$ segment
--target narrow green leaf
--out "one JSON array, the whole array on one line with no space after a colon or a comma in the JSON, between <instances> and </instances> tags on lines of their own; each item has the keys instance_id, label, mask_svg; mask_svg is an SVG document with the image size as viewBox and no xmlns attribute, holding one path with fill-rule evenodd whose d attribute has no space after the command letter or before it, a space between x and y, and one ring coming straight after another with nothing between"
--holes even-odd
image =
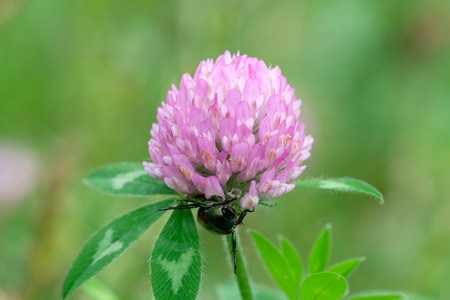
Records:
<instances>
[{"instance_id":1,"label":"narrow green leaf","mask_svg":"<svg viewBox=\"0 0 450 300\"><path fill-rule=\"evenodd\" d=\"M327 224L318 237L311 251L309 258L309 269L310 273L322 272L326 269L329 263L331 254L331 225Z\"/></svg>"},{"instance_id":2,"label":"narrow green leaf","mask_svg":"<svg viewBox=\"0 0 450 300\"><path fill-rule=\"evenodd\" d=\"M288 240L284 237L280 237L281 251L285 258L288 263L292 276L296 281L296 286L298 287L303 276L304 266L302 259L300 255L294 245Z\"/></svg>"},{"instance_id":3,"label":"narrow green leaf","mask_svg":"<svg viewBox=\"0 0 450 300\"><path fill-rule=\"evenodd\" d=\"M344 277L348 277L365 259L364 257L359 257L361 258L355 258L346 260L335 264L331 266L328 270L330 272L338 273Z\"/></svg>"},{"instance_id":4,"label":"narrow green leaf","mask_svg":"<svg viewBox=\"0 0 450 300\"><path fill-rule=\"evenodd\" d=\"M99 168L94 171L83 180L85 184L94 189L103 193L114 196L127 197L142 197L154 195L177 195L176 191L172 190L161 180L150 177L146 172L141 163L134 163L125 162L121 163L111 164Z\"/></svg>"},{"instance_id":5,"label":"narrow green leaf","mask_svg":"<svg viewBox=\"0 0 450 300\"><path fill-rule=\"evenodd\" d=\"M350 296L345 299L348 300L405 300L410 298L408 297L401 293L383 292L365 292L354 296Z\"/></svg>"},{"instance_id":6,"label":"narrow green leaf","mask_svg":"<svg viewBox=\"0 0 450 300\"><path fill-rule=\"evenodd\" d=\"M87 294L94 300L119 300L119 298L107 287L97 280L93 279L92 279L83 284L82 287L83 291Z\"/></svg>"},{"instance_id":7,"label":"narrow green leaf","mask_svg":"<svg viewBox=\"0 0 450 300\"><path fill-rule=\"evenodd\" d=\"M401 293L401 294L404 298L401 299L408 300L439 300L435 297L429 296L428 295L426 296L418 294L408 293Z\"/></svg>"},{"instance_id":8,"label":"narrow green leaf","mask_svg":"<svg viewBox=\"0 0 450 300\"><path fill-rule=\"evenodd\" d=\"M361 194L373 197L381 204L384 202L383 195L376 188L369 184L363 181L357 179L345 177L344 178L316 179L303 180L299 180L295 182L296 186L301 189L324 190L353 193Z\"/></svg>"},{"instance_id":9,"label":"narrow green leaf","mask_svg":"<svg viewBox=\"0 0 450 300\"><path fill-rule=\"evenodd\" d=\"M260 233L253 230L249 232L254 241L256 246L263 261L271 274L277 283L289 299L298 299L297 284L297 280L295 280L291 274L289 265L284 257L272 243Z\"/></svg>"},{"instance_id":10,"label":"narrow green leaf","mask_svg":"<svg viewBox=\"0 0 450 300\"><path fill-rule=\"evenodd\" d=\"M336 273L327 272L313 273L306 277L302 284L300 292L300 300L337 300L342 298L346 294L347 290L347 283L344 277Z\"/></svg>"},{"instance_id":11,"label":"narrow green leaf","mask_svg":"<svg viewBox=\"0 0 450 300\"><path fill-rule=\"evenodd\" d=\"M199 239L196 226L190 210L174 210L170 218L159 236L151 257L151 273L153 292L156 300L169 299L178 299L186 300L195 299L199 291L201 272L201 257L200 252Z\"/></svg>"},{"instance_id":12,"label":"narrow green leaf","mask_svg":"<svg viewBox=\"0 0 450 300\"><path fill-rule=\"evenodd\" d=\"M159 211L159 209L169 206L173 203L174 199L171 199L142 207L114 220L94 234L81 251L67 274L63 287L62 295L64 299L77 288L113 261L128 248L135 241L158 219L164 214L164 211Z\"/></svg>"}]
</instances>

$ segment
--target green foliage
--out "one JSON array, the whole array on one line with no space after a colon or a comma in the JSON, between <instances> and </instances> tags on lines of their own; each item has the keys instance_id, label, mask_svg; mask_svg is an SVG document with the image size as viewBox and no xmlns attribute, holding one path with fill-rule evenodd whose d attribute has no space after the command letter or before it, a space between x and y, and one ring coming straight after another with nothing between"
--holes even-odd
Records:
<instances>
[{"instance_id":1,"label":"green foliage","mask_svg":"<svg viewBox=\"0 0 450 300\"><path fill-rule=\"evenodd\" d=\"M255 231L250 232L260 255L268 270L288 299L317 300L329 300L340 299L348 292L348 285L345 278L362 262L361 258L350 259L328 267L331 254L331 226L327 224L316 239L309 256L309 274L304 278L304 265L302 259L291 242L280 236L280 250L261 234ZM174 210L171 216L159 236L152 254L150 263L154 297L159 300L172 299L196 299L199 290L201 277L201 259L198 234L191 210ZM141 208L117 219L96 233L83 249L70 270L63 287L63 298L65 298L86 281L110 263L122 253L155 221L165 212L158 209L168 206L175 198ZM157 195L177 195L174 191L168 188L163 182L149 177L139 163L120 163L110 165L97 169L84 180L87 185L101 192L115 196L134 197ZM372 196L383 202L382 195L373 187L361 181L348 178L337 179L300 181L297 186L309 189L330 190L359 193ZM115 296L99 284L88 284L83 287L88 294L100 299L114 299ZM275 299L280 295L271 290L258 288L255 295L260 299ZM368 299L384 299L393 295L370 295ZM240 267L245 268L242 260L238 251Z\"/></svg>"},{"instance_id":2,"label":"green foliage","mask_svg":"<svg viewBox=\"0 0 450 300\"><path fill-rule=\"evenodd\" d=\"M330 272L338 273L344 277L347 277L366 259L363 257L359 258L354 258L339 262L331 266L328 270Z\"/></svg>"},{"instance_id":3,"label":"green foliage","mask_svg":"<svg viewBox=\"0 0 450 300\"><path fill-rule=\"evenodd\" d=\"M336 273L326 272L321 272L308 275L304 280L301 288L300 299L305 300L337 300L344 296L347 290L347 283L344 277Z\"/></svg>"},{"instance_id":4,"label":"green foliage","mask_svg":"<svg viewBox=\"0 0 450 300\"><path fill-rule=\"evenodd\" d=\"M201 272L201 256L200 252L199 239L196 226L190 210L174 210L170 218L159 236L151 257L151 275L153 291L155 298L159 300L166 299L175 299L186 300L195 299L199 291Z\"/></svg>"},{"instance_id":5,"label":"green foliage","mask_svg":"<svg viewBox=\"0 0 450 300\"><path fill-rule=\"evenodd\" d=\"M309 269L310 273L314 273L324 271L329 263L330 259L331 251L331 225L327 224L319 235L311 251L309 258Z\"/></svg>"},{"instance_id":6,"label":"green foliage","mask_svg":"<svg viewBox=\"0 0 450 300\"><path fill-rule=\"evenodd\" d=\"M167 187L167 185L161 180L150 177L146 172L142 164L138 163L123 162L121 163L110 164L97 169L84 179L85 184L94 189L103 193L114 196L127 197L146 197L154 195L178 195L175 191Z\"/></svg>"},{"instance_id":7,"label":"green foliage","mask_svg":"<svg viewBox=\"0 0 450 300\"><path fill-rule=\"evenodd\" d=\"M381 205L384 201L383 195L376 188L369 184L363 181L357 179L344 177L345 178L315 179L303 180L299 180L295 182L297 188L302 189L320 190L340 192L354 193L359 194L370 196L375 198Z\"/></svg>"},{"instance_id":8,"label":"green foliage","mask_svg":"<svg viewBox=\"0 0 450 300\"><path fill-rule=\"evenodd\" d=\"M450 295L450 238L446 216L450 215L449 155L450 151L449 117L450 111L450 42L449 38L450 0L418 1L117 1L42 1L0 0L0 133L2 142L21 143L37 153L40 164L37 186L18 206L0 204L0 294L19 299L48 300L60 299L60 292L55 289L72 259L68 253L82 246L87 228L79 223L93 224L118 210L137 203L112 203L89 192L75 182L78 174L100 163L124 158L136 162L146 154L150 125L156 118L156 109L165 98L172 82L178 85L181 73L189 71L192 75L201 59L215 56L227 49L263 58L268 64L279 65L299 98L303 99L302 113L308 133L313 133L316 141L306 175L337 174L357 174L383 190L389 190L395 201L383 212L367 204L357 207L358 217L349 217L350 203L309 201L316 193L291 192L280 202L300 217L293 227L289 212L285 215L274 214L277 220L270 225L277 226L297 245L301 245L296 234L298 230L309 230L311 222L324 214L324 205L333 212L333 225L358 228L357 245L372 260L380 250L373 241L396 241L382 244L386 260L373 262L369 284L375 288L388 281L400 288L430 293L443 300ZM114 270L124 275L118 283L119 274L104 279L123 299L133 299L130 288L142 295L147 287L138 281L146 272L138 268L143 258L126 256L130 264L115 265ZM361 290L369 270L358 270L350 288ZM220 278L227 276L228 268L207 267L207 277ZM223 255L222 243L218 243L207 248L210 261ZM254 226L263 222L259 212L252 217ZM47 192L46 184L56 175L57 183ZM59 204L49 201L56 192ZM215 299L205 292L200 299ZM400 253L409 253L400 259L394 259ZM45 215L52 208L53 216Z\"/></svg>"},{"instance_id":9,"label":"green foliage","mask_svg":"<svg viewBox=\"0 0 450 300\"><path fill-rule=\"evenodd\" d=\"M283 291L289 299L314 300L333 300L342 299L348 292L348 284L346 279L366 258L354 258L342 261L331 266L329 264L331 253L331 245L332 227L328 223L319 234L311 250L309 260L309 272L303 279L303 264L301 256L290 242L285 238L280 238L280 251L265 237L261 234L253 230L250 233L261 257L268 270ZM347 297L344 299L361 300L406 300L405 296L398 293L383 292L379 293L368 293ZM280 299L276 297L272 299Z\"/></svg>"},{"instance_id":10,"label":"green foliage","mask_svg":"<svg viewBox=\"0 0 450 300\"><path fill-rule=\"evenodd\" d=\"M151 260L152 282L154 293L156 299L195 299L200 286L201 264L199 241L194 219L190 210L175 210L158 238ZM143 207L134 211L115 220L97 232L85 246L69 271L63 286L63 298L67 297L79 286L109 264L128 248L137 239L165 212L158 210L169 206L177 199L170 199ZM101 192L115 196L132 197L164 195L177 195L174 191L170 189L161 181L149 177L141 165L137 163L119 163L105 166L96 170L84 180L87 185ZM96 297L104 297L104 290L97 284L89 284L84 286L85 290Z\"/></svg>"},{"instance_id":11,"label":"green foliage","mask_svg":"<svg viewBox=\"0 0 450 300\"><path fill-rule=\"evenodd\" d=\"M410 298L400 293L382 292L373 292L367 293L368 292L361 294L354 296L352 296L345 299L349 300L410 300Z\"/></svg>"},{"instance_id":12,"label":"green foliage","mask_svg":"<svg viewBox=\"0 0 450 300\"><path fill-rule=\"evenodd\" d=\"M298 299L298 279L294 277L293 272L286 270L290 270L290 261L287 260L287 257L282 254L270 241L261 234L256 231L250 231L250 234L253 239L261 257L267 268L277 283L289 299Z\"/></svg>"},{"instance_id":13,"label":"green foliage","mask_svg":"<svg viewBox=\"0 0 450 300\"><path fill-rule=\"evenodd\" d=\"M296 282L296 286L299 286L303 276L304 269L304 265L301 257L297 251L292 243L284 237L280 237L281 251L285 258L288 263L288 265L291 275Z\"/></svg>"},{"instance_id":14,"label":"green foliage","mask_svg":"<svg viewBox=\"0 0 450 300\"><path fill-rule=\"evenodd\" d=\"M164 211L159 211L160 208L168 207L175 199L171 199L142 207L114 220L94 234L81 251L69 271L64 282L62 294L63 298L67 297L77 288L101 270L112 262L130 246L134 242L157 220L164 214Z\"/></svg>"},{"instance_id":15,"label":"green foliage","mask_svg":"<svg viewBox=\"0 0 450 300\"><path fill-rule=\"evenodd\" d=\"M104 285L99 281L94 279L91 279L82 285L82 290L87 294L94 300L119 300L119 299L109 288Z\"/></svg>"}]
</instances>

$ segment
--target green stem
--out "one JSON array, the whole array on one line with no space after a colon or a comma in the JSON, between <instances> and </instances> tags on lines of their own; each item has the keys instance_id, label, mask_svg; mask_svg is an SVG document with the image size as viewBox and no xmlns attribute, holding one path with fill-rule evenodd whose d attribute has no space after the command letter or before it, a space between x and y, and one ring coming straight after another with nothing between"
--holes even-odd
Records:
<instances>
[{"instance_id":1,"label":"green stem","mask_svg":"<svg viewBox=\"0 0 450 300\"><path fill-rule=\"evenodd\" d=\"M252 292L248 275L244 259L240 248L238 235L236 230L236 253L237 259L236 278L242 299L245 300L253 300L254 298ZM232 242L231 235L225 237L228 243L228 247L231 259L232 265L234 264L234 260L233 255L231 250L232 248Z\"/></svg>"}]
</instances>

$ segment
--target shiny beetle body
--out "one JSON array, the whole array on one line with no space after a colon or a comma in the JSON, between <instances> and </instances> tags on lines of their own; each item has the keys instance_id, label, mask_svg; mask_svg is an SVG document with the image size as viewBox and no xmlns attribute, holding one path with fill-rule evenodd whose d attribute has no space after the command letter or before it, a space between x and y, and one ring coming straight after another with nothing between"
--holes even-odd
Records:
<instances>
[{"instance_id":1,"label":"shiny beetle body","mask_svg":"<svg viewBox=\"0 0 450 300\"><path fill-rule=\"evenodd\" d=\"M236 273L237 262L236 253L236 239L235 228L241 224L247 213L254 210L245 210L238 212L232 205L232 203L235 199L226 200L221 202L211 202L207 203L190 198L186 198L182 201L189 203L187 204L174 206L161 209L159 210L174 210L198 208L197 221L206 229L212 232L223 235L231 234L232 248L232 252L234 260L234 272Z\"/></svg>"},{"instance_id":2,"label":"shiny beetle body","mask_svg":"<svg viewBox=\"0 0 450 300\"><path fill-rule=\"evenodd\" d=\"M224 235L232 233L238 224L238 215L236 211L233 207L228 205L222 206L209 208L201 207L198 209L197 218L198 222L206 229L213 232Z\"/></svg>"}]
</instances>

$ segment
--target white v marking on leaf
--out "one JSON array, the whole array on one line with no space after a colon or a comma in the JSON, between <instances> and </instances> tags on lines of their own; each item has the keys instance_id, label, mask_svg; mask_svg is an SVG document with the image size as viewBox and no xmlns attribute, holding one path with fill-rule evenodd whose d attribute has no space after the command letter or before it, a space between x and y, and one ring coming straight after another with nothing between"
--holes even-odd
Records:
<instances>
[{"instance_id":1,"label":"white v marking on leaf","mask_svg":"<svg viewBox=\"0 0 450 300\"><path fill-rule=\"evenodd\" d=\"M109 229L108 229L105 234L105 235L98 245L97 251L96 252L93 257L94 259L92 263L94 264L95 263L102 258L113 253L118 251L123 247L123 243L118 241L112 243L112 239L114 231L115 230Z\"/></svg>"},{"instance_id":2,"label":"white v marking on leaf","mask_svg":"<svg viewBox=\"0 0 450 300\"><path fill-rule=\"evenodd\" d=\"M194 248L189 248L186 252L181 255L176 261L168 261L160 256L158 257L157 262L163 269L167 274L172 283L172 288L175 295L181 287L183 277L187 274L190 267L192 263L195 252Z\"/></svg>"},{"instance_id":3,"label":"white v marking on leaf","mask_svg":"<svg viewBox=\"0 0 450 300\"><path fill-rule=\"evenodd\" d=\"M137 171L133 171L115 176L112 180L112 186L114 190L119 190L123 188L125 184L126 184L147 173L146 172L145 170L135 170Z\"/></svg>"}]
</instances>

